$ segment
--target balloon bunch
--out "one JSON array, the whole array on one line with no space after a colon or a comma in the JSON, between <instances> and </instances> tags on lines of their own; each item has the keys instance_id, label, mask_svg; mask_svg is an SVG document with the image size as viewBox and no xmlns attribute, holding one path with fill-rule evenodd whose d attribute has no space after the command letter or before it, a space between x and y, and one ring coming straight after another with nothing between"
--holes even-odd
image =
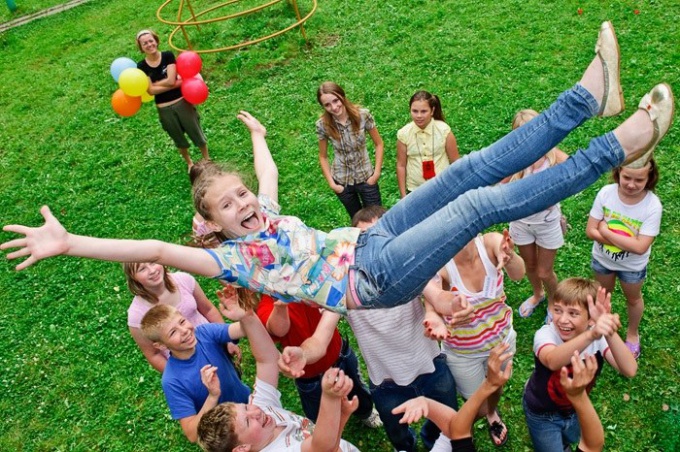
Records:
<instances>
[{"instance_id":1,"label":"balloon bunch","mask_svg":"<svg viewBox=\"0 0 680 452\"><path fill-rule=\"evenodd\" d=\"M140 109L142 102L148 102L153 100L153 96L148 94L148 79L146 74L141 70L137 68L137 64L131 58L121 57L114 60L111 65L110 70L112 76L119 85L119 89L115 91L112 97L111 102L112 107L115 112L124 117L129 117L135 114Z\"/></svg>"},{"instance_id":2,"label":"balloon bunch","mask_svg":"<svg viewBox=\"0 0 680 452\"><path fill-rule=\"evenodd\" d=\"M203 102L207 99L209 93L208 88L203 79L199 73L202 67L202 61L199 55L195 52L190 51L186 51L179 54L176 60L176 65L177 73L182 79L181 91L183 96L186 101L192 104L197 105Z\"/></svg>"}]
</instances>

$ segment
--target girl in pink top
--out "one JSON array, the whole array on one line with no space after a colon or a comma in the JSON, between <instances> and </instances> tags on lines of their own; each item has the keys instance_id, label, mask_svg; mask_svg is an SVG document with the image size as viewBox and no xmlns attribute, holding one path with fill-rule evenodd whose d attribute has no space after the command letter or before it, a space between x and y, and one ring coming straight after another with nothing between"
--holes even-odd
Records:
<instances>
[{"instance_id":1,"label":"girl in pink top","mask_svg":"<svg viewBox=\"0 0 680 452\"><path fill-rule=\"evenodd\" d=\"M193 276L183 272L169 273L163 265L152 263L125 263L123 266L129 290L135 296L128 310L128 324L130 333L147 360L157 370L163 373L169 355L167 351L162 351L155 347L152 342L145 338L141 332L140 323L146 312L159 303L173 306L187 319L196 326L207 323L225 323L217 308L209 301L202 289Z\"/></svg>"}]
</instances>

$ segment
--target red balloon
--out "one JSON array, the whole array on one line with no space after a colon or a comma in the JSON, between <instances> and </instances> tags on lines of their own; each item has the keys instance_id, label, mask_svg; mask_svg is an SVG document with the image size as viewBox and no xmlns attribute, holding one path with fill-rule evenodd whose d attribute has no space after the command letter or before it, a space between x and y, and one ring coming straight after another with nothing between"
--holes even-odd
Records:
<instances>
[{"instance_id":1,"label":"red balloon","mask_svg":"<svg viewBox=\"0 0 680 452\"><path fill-rule=\"evenodd\" d=\"M182 95L186 101L194 105L197 105L203 102L207 99L209 93L207 85L200 79L195 77L193 78L186 79L182 81L181 89Z\"/></svg>"},{"instance_id":2,"label":"red balloon","mask_svg":"<svg viewBox=\"0 0 680 452\"><path fill-rule=\"evenodd\" d=\"M195 52L190 51L186 51L181 53L176 59L176 69L178 74L184 79L188 79L197 75L200 71L202 67L202 61L199 55Z\"/></svg>"},{"instance_id":3,"label":"red balloon","mask_svg":"<svg viewBox=\"0 0 680 452\"><path fill-rule=\"evenodd\" d=\"M124 117L129 117L135 114L140 109L142 102L141 97L133 97L126 94L120 88L114 92L111 101L112 108L115 112Z\"/></svg>"}]
</instances>

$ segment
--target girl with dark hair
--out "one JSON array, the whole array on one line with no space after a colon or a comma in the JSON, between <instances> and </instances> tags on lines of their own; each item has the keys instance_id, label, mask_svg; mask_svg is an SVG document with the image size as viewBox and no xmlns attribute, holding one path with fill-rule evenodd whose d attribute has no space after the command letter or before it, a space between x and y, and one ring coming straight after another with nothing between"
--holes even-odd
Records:
<instances>
[{"instance_id":1,"label":"girl with dark hair","mask_svg":"<svg viewBox=\"0 0 680 452\"><path fill-rule=\"evenodd\" d=\"M402 198L429 179L440 173L451 163L459 158L458 148L455 137L445 121L440 101L438 97L426 91L417 91L411 98L409 104L412 121L397 132L397 177L400 194Z\"/></svg>"}]
</instances>

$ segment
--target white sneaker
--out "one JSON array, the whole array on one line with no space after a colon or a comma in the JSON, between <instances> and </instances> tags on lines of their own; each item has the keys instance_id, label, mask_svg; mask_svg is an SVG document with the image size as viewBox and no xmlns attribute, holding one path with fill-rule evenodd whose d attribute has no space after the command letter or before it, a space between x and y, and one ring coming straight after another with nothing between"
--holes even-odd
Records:
<instances>
[{"instance_id":1,"label":"white sneaker","mask_svg":"<svg viewBox=\"0 0 680 452\"><path fill-rule=\"evenodd\" d=\"M379 414L375 408L374 407L371 413L368 418L360 420L366 426L370 428L379 428L383 426L383 422L381 420L379 416Z\"/></svg>"}]
</instances>

